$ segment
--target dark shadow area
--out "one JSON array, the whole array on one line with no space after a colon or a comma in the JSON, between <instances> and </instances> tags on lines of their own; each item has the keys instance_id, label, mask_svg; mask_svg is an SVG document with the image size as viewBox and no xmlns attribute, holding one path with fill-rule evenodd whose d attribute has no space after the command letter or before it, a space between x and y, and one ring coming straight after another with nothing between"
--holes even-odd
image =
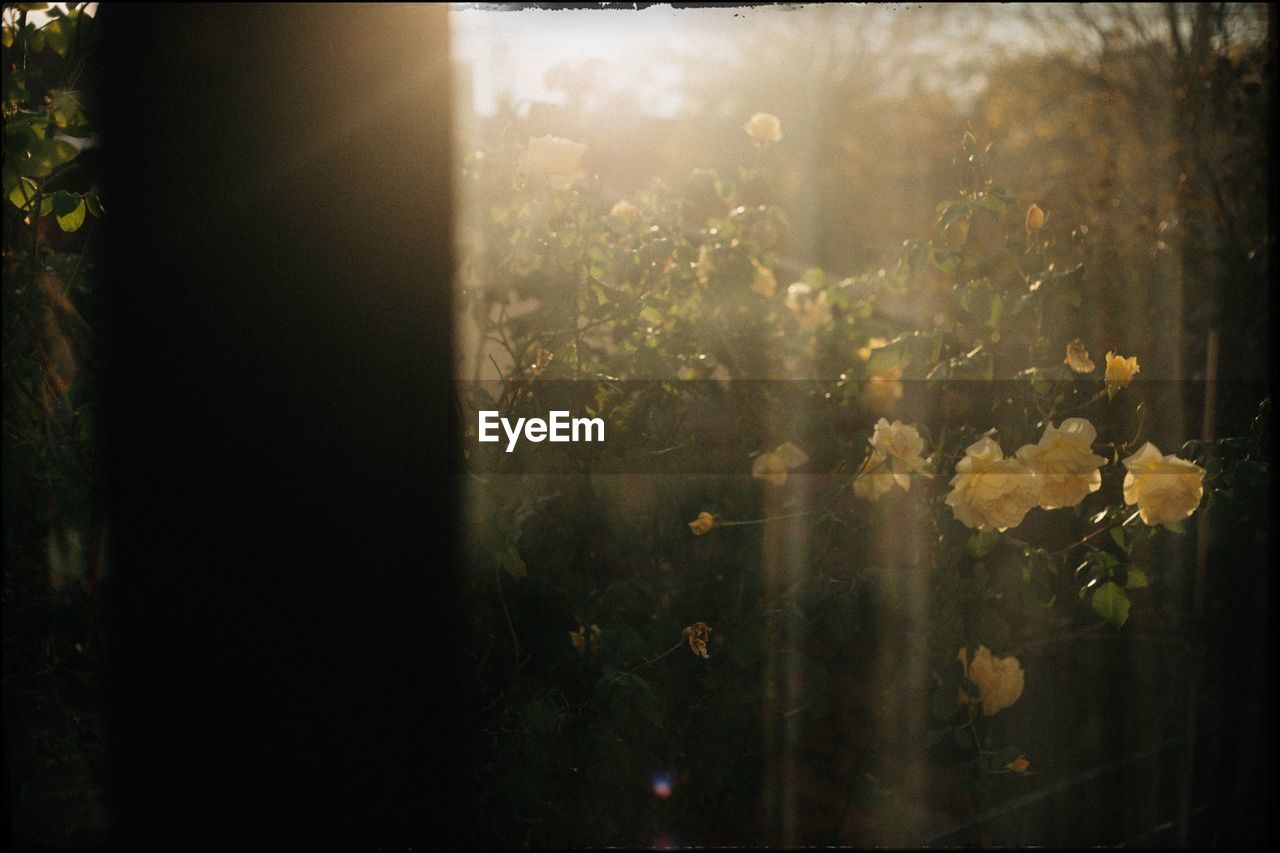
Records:
<instances>
[{"instance_id":1,"label":"dark shadow area","mask_svg":"<svg viewBox=\"0 0 1280 853\"><path fill-rule=\"evenodd\" d=\"M102 9L101 97L107 182L113 203L107 253L111 276L105 321L112 527L109 645L112 844L148 847L395 844L448 845L456 827L452 583L453 503L444 474L450 438L446 412L450 335L449 84L445 9L436 8L111 6Z\"/></svg>"}]
</instances>

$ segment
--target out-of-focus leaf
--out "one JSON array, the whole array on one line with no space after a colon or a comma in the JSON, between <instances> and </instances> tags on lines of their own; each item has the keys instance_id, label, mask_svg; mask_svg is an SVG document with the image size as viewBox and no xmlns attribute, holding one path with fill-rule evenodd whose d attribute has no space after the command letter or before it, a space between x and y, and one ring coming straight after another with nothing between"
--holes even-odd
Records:
<instances>
[{"instance_id":1,"label":"out-of-focus leaf","mask_svg":"<svg viewBox=\"0 0 1280 853\"><path fill-rule=\"evenodd\" d=\"M32 139L28 147L9 152L12 160L12 166L19 174L32 177L42 177L51 174L54 169L74 159L79 151L69 142L59 139Z\"/></svg>"},{"instance_id":2,"label":"out-of-focus leaf","mask_svg":"<svg viewBox=\"0 0 1280 853\"><path fill-rule=\"evenodd\" d=\"M1123 626L1129 614L1130 606L1130 600L1122 587L1114 582L1110 581L1098 587L1093 594L1092 599L1093 610L1117 628Z\"/></svg>"}]
</instances>

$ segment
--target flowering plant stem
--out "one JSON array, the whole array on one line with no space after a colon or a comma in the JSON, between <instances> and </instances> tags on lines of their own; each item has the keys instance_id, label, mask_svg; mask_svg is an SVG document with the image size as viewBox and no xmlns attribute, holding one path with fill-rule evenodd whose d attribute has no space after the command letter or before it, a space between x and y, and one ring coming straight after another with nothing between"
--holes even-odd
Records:
<instances>
[{"instance_id":1,"label":"flowering plant stem","mask_svg":"<svg viewBox=\"0 0 1280 853\"><path fill-rule=\"evenodd\" d=\"M715 523L716 527L753 525L764 524L768 522L804 516L812 514L813 510L808 510L800 512L768 517L762 519L750 520L726 521L721 521L717 519Z\"/></svg>"}]
</instances>

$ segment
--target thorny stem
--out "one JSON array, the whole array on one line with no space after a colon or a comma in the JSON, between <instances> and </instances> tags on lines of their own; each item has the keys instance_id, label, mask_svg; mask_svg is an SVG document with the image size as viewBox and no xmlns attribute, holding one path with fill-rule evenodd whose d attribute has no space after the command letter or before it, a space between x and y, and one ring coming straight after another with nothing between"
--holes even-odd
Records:
<instances>
[{"instance_id":1,"label":"thorny stem","mask_svg":"<svg viewBox=\"0 0 1280 853\"><path fill-rule=\"evenodd\" d=\"M651 659L645 658L643 663L630 671L633 671L641 666L649 666L658 661L673 653L685 645L685 641L682 639L669 649L657 656Z\"/></svg>"},{"instance_id":2,"label":"thorny stem","mask_svg":"<svg viewBox=\"0 0 1280 853\"><path fill-rule=\"evenodd\" d=\"M990 775L990 773L984 765L982 761L982 757L993 752L982 748L980 738L976 728L974 706L972 703L967 706L968 720L964 727L970 730L973 738L977 756L977 763L980 774L985 775Z\"/></svg>"},{"instance_id":3,"label":"thorny stem","mask_svg":"<svg viewBox=\"0 0 1280 853\"><path fill-rule=\"evenodd\" d=\"M1090 533L1063 549L1053 554L1062 556L1064 562L1066 562L1067 555L1076 548L1097 536L1112 529L1112 528L1129 524L1132 520L1138 516L1138 512L1135 512L1122 522L1113 522L1102 527Z\"/></svg>"},{"instance_id":4,"label":"thorny stem","mask_svg":"<svg viewBox=\"0 0 1280 853\"><path fill-rule=\"evenodd\" d=\"M717 519L716 524L717 528L735 528L739 526L751 524L766 524L770 521L780 521L783 519L796 519L802 515L813 515L814 510L806 510L803 512L793 512L787 515L772 515L764 519L756 519L749 521L722 521Z\"/></svg>"},{"instance_id":5,"label":"thorny stem","mask_svg":"<svg viewBox=\"0 0 1280 853\"><path fill-rule=\"evenodd\" d=\"M621 675L629 675L644 667L649 666L666 657L678 650L687 644L683 638L669 649L653 658L642 658L642 662L620 674ZM616 679L618 675L613 676Z\"/></svg>"},{"instance_id":6,"label":"thorny stem","mask_svg":"<svg viewBox=\"0 0 1280 853\"><path fill-rule=\"evenodd\" d=\"M1049 413L1044 417L1048 421L1052 421L1055 417L1060 417L1084 408L1102 399L1105 394L1105 390L1101 390L1083 402L1058 412L1055 405L1050 407Z\"/></svg>"}]
</instances>

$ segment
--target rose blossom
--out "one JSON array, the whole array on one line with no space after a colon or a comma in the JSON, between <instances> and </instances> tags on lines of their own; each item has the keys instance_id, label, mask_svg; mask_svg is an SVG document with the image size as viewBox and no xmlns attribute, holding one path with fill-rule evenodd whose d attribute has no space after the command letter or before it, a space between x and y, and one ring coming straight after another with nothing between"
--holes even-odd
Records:
<instances>
[{"instance_id":1,"label":"rose blossom","mask_svg":"<svg viewBox=\"0 0 1280 853\"><path fill-rule=\"evenodd\" d=\"M1123 494L1126 504L1138 506L1141 519L1148 525L1171 524L1186 518L1195 512L1203 496L1203 480L1206 470L1173 454L1163 455L1153 443L1147 441L1137 452L1122 462L1128 471L1123 484Z\"/></svg>"},{"instance_id":2,"label":"rose blossom","mask_svg":"<svg viewBox=\"0 0 1280 853\"><path fill-rule=\"evenodd\" d=\"M1043 480L1039 506L1046 509L1076 506L1086 495L1098 490L1101 485L1100 467L1107 460L1092 453L1091 447L1096 438L1096 429L1088 420L1081 418L1069 418L1056 428L1049 422L1039 443L1024 445L1015 455Z\"/></svg>"},{"instance_id":3,"label":"rose blossom","mask_svg":"<svg viewBox=\"0 0 1280 853\"><path fill-rule=\"evenodd\" d=\"M1041 479L1022 461L1016 458L1004 458L999 444L985 436L967 449L965 457L956 465L956 474L950 482L954 489L946 498L947 505L951 506L957 519L972 529L1002 531L1019 525L1027 512L1039 502Z\"/></svg>"}]
</instances>

